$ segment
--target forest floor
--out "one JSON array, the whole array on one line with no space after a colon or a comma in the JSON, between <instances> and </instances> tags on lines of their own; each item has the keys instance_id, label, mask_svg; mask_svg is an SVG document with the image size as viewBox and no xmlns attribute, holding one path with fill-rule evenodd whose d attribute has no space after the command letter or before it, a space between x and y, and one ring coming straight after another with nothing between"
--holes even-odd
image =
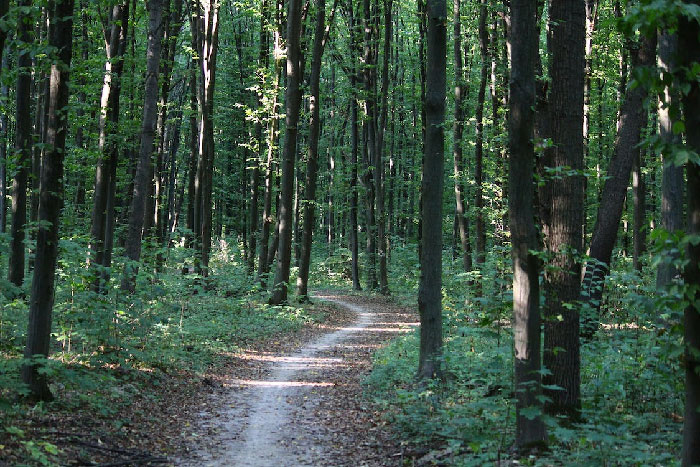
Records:
<instances>
[{"instance_id":1,"label":"forest floor","mask_svg":"<svg viewBox=\"0 0 700 467\"><path fill-rule=\"evenodd\" d=\"M173 460L176 465L194 466L345 465L400 465L403 460L402 450L363 395L362 381L370 369L373 352L399 333L409 330L416 321L415 312L397 306L384 299L318 293L314 300L332 302L337 310L327 323L298 334L291 340L268 342L231 356L226 366L209 376L210 394L201 400L199 409L187 424L191 428L185 444L189 450Z\"/></svg>"}]
</instances>

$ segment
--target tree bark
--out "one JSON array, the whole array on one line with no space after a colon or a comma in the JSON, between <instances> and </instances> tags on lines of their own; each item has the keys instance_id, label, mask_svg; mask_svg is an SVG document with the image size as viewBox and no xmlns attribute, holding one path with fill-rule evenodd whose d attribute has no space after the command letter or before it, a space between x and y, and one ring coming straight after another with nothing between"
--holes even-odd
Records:
<instances>
[{"instance_id":1,"label":"tree bark","mask_svg":"<svg viewBox=\"0 0 700 467\"><path fill-rule=\"evenodd\" d=\"M303 217L301 255L297 283L297 297L303 301L308 300L308 279L311 259L312 239L314 225L318 168L320 127L320 79L322 59L325 43L325 0L316 0L316 24L315 28L310 81L309 85L310 95L309 147L304 188Z\"/></svg>"},{"instance_id":2,"label":"tree bark","mask_svg":"<svg viewBox=\"0 0 700 467\"><path fill-rule=\"evenodd\" d=\"M426 120L424 172L422 186L422 253L420 259L421 272L418 296L420 319L420 345L418 375L421 379L441 377L442 333L442 309L441 305L442 291L442 209L444 166L444 127L446 91L446 25L447 9L445 0L427 0L427 32L426 95L425 102Z\"/></svg>"},{"instance_id":3,"label":"tree bark","mask_svg":"<svg viewBox=\"0 0 700 467\"><path fill-rule=\"evenodd\" d=\"M388 283L386 229L386 219L384 203L384 164L383 160L384 144L384 135L386 128L388 104L389 70L389 66L392 31L392 0L384 0L384 36L383 47L382 80L380 95L381 102L380 113L377 117L376 145L374 152L373 168L374 172L377 240L377 253L379 269L379 290L382 295L389 295L390 291Z\"/></svg>"},{"instance_id":4,"label":"tree bark","mask_svg":"<svg viewBox=\"0 0 700 467\"><path fill-rule=\"evenodd\" d=\"M685 393L685 408L683 434L682 463L683 467L700 464L700 387L700 244L696 241L688 244L687 257L688 261L683 272L688 303L684 313L685 373L686 380ZM687 144L696 154L700 153L700 86L696 80L690 80L688 93L682 98ZM700 25L697 20L681 18L678 30L679 65L690 68L700 62ZM696 237L700 235L700 165L695 161L690 161L687 165L687 234ZM697 1L686 3L698 6Z\"/></svg>"},{"instance_id":5,"label":"tree bark","mask_svg":"<svg viewBox=\"0 0 700 467\"><path fill-rule=\"evenodd\" d=\"M590 259L587 263L581 291L581 300L586 305L583 326L584 336L589 337L596 330L603 290L603 283L608 271L618 232L631 172L638 153L641 132L647 120L647 115L643 105L647 93L643 85L628 89L620 113L619 126L613 155L608 168L608 177L605 182L594 228L589 255ZM652 67L655 61L656 36L644 39L630 51L633 67Z\"/></svg>"},{"instance_id":6,"label":"tree bark","mask_svg":"<svg viewBox=\"0 0 700 467\"><path fill-rule=\"evenodd\" d=\"M59 238L59 217L63 202L63 165L67 128L68 82L72 51L73 0L48 1L47 8L50 13L49 44L57 49L57 60L52 63L47 110L47 118L46 157L42 166L39 208L39 219L41 223L37 233L37 249L31 294L27 340L24 356L29 359L39 355L41 359L47 358L50 348L50 337L55 285L55 275ZM23 382L28 385L33 397L42 400L51 399L51 394L45 374L40 371L41 367L40 361L34 360L32 364L25 365L22 369Z\"/></svg>"},{"instance_id":7,"label":"tree bark","mask_svg":"<svg viewBox=\"0 0 700 467\"><path fill-rule=\"evenodd\" d=\"M285 96L286 116L286 134L282 162L281 196L280 207L278 212L279 228L278 258L272 293L270 299L270 304L277 305L286 302L291 262L292 218L293 211L292 207L294 187L294 168L297 150L297 129L301 100L300 82L301 78L300 62L301 16L301 0L289 0L288 5L287 30L287 87Z\"/></svg>"},{"instance_id":8,"label":"tree bark","mask_svg":"<svg viewBox=\"0 0 700 467\"><path fill-rule=\"evenodd\" d=\"M121 289L130 293L134 293L136 276L138 272L138 261L140 260L142 235L146 205L146 197L148 193L153 170L152 159L157 118L158 79L163 31L162 19L163 5L163 0L148 0L147 5L149 16L146 78L145 83L143 119L141 129L140 147L133 192L129 213L129 218L126 247L127 261L125 265L121 285Z\"/></svg>"},{"instance_id":9,"label":"tree bark","mask_svg":"<svg viewBox=\"0 0 700 467\"><path fill-rule=\"evenodd\" d=\"M16 103L15 136L16 170L13 178L11 211L12 215L10 231L11 238L8 271L8 280L17 287L21 287L24 279L25 271L25 229L27 210L27 187L31 158L32 143L31 138L32 127L31 122L31 97L30 93L31 81L31 58L29 50L18 51L17 62L17 84L15 90ZM19 0L17 6L23 8L18 16L17 37L20 42L26 44L31 44L33 40L31 15L27 11L32 5L32 0Z\"/></svg>"},{"instance_id":10,"label":"tree bark","mask_svg":"<svg viewBox=\"0 0 700 467\"><path fill-rule=\"evenodd\" d=\"M539 39L536 27L536 0L513 0L511 4L512 26L511 36L518 39L511 42L511 69L509 123L509 145L510 157L509 180L509 211L511 234L513 266L513 304L514 366L516 397L516 448L525 449L546 443L545 425L541 416L529 417L522 414L523 409L534 407L541 409L541 329L539 285L540 260L533 252L540 250L534 218L534 151L535 67Z\"/></svg>"},{"instance_id":11,"label":"tree bark","mask_svg":"<svg viewBox=\"0 0 700 467\"><path fill-rule=\"evenodd\" d=\"M585 3L573 0L552 0L550 7L551 57L550 66L551 88L549 108L553 145L551 152L552 169L556 171L571 170L572 174L548 180L550 194L549 201L549 223L543 227L546 247L553 256L544 281L545 311L544 366L553 373L545 378L545 383L559 386L564 390L545 391L551 400L549 412L577 417L580 409L580 372L579 313L574 304L580 295L580 261L578 257L583 248L584 179L583 140L583 104L585 61Z\"/></svg>"},{"instance_id":12,"label":"tree bark","mask_svg":"<svg viewBox=\"0 0 700 467\"><path fill-rule=\"evenodd\" d=\"M476 220L475 224L476 248L476 259L477 267L482 269L485 261L485 251L486 237L484 215L483 188L483 156L484 134L484 110L486 86L488 78L489 56L489 39L486 24L488 9L486 0L480 0L479 19L479 44L481 52L481 63L479 89L477 99L476 116L475 157L474 171L475 189L475 202Z\"/></svg>"},{"instance_id":13,"label":"tree bark","mask_svg":"<svg viewBox=\"0 0 700 467\"><path fill-rule=\"evenodd\" d=\"M464 166L462 148L462 138L464 126L463 96L465 92L464 75L461 46L461 37L460 0L453 0L454 28L454 44L455 92L453 133L454 188L456 205L456 220L463 261L463 268L465 272L470 272L472 268L471 246L469 236L469 221L467 215L467 208L465 201L463 180L464 176Z\"/></svg>"},{"instance_id":14,"label":"tree bark","mask_svg":"<svg viewBox=\"0 0 700 467\"><path fill-rule=\"evenodd\" d=\"M663 93L663 98L658 105L659 135L665 145L662 155L663 167L662 180L661 225L668 232L674 232L683 229L683 168L672 163L672 146L681 143L680 135L675 135L672 129L673 121L671 117L670 109L678 106L678 92L671 86L665 86ZM675 56L677 52L678 40L676 35L665 32L658 35L658 65L664 73L670 73L676 67ZM668 285L678 273L672 262L678 255L674 255L666 261L661 262L657 269L656 286L660 289Z\"/></svg>"},{"instance_id":15,"label":"tree bark","mask_svg":"<svg viewBox=\"0 0 700 467\"><path fill-rule=\"evenodd\" d=\"M110 31L105 31L105 40L106 58L100 106L98 146L100 153L97 164L94 188L89 265L93 267L94 279L92 285L93 291L104 292L107 285L108 276L106 270L112 264L106 261L106 243L112 243L112 239L108 237L107 223L114 225L114 198L115 194L117 161L119 150L117 137L120 113L119 108L121 88L121 79L129 17L129 0L126 0L113 6L110 22L111 26ZM109 229L109 237L113 232Z\"/></svg>"}]
</instances>

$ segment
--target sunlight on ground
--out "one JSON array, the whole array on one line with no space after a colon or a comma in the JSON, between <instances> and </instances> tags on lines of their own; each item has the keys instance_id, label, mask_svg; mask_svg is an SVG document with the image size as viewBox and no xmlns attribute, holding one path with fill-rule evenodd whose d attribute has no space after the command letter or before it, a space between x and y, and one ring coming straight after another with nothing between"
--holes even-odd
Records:
<instances>
[{"instance_id":1,"label":"sunlight on ground","mask_svg":"<svg viewBox=\"0 0 700 467\"><path fill-rule=\"evenodd\" d=\"M337 386L338 384L331 382L319 382L297 381L268 381L235 379L231 381L233 385L256 387L318 387Z\"/></svg>"}]
</instances>

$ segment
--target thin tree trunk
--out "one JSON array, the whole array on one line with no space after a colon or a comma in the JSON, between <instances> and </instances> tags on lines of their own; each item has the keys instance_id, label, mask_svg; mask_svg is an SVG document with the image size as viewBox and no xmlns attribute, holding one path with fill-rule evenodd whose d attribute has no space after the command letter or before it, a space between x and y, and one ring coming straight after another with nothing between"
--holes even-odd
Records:
<instances>
[{"instance_id":1,"label":"thin tree trunk","mask_svg":"<svg viewBox=\"0 0 700 467\"><path fill-rule=\"evenodd\" d=\"M200 86L202 114L200 129L199 153L202 167L201 190L201 272L204 277L208 276L209 259L212 241L212 203L213 181L214 146L213 120L214 114L214 91L217 53L218 49L219 15L219 0L209 0L202 3L202 10L200 32L200 66L202 82Z\"/></svg>"},{"instance_id":2,"label":"thin tree trunk","mask_svg":"<svg viewBox=\"0 0 700 467\"><path fill-rule=\"evenodd\" d=\"M129 14L129 0L113 6L110 20L111 28L109 32L105 31L106 58L100 109L98 146L100 153L96 170L94 190L89 265L98 267L93 271L94 277L92 289L97 292L105 291L107 275L104 269L111 266L111 262L106 261L106 244L111 242L107 234L107 224L114 222L114 193L111 189L117 185L115 180L119 147L117 136L120 115L119 106L121 86L120 82L123 69L123 56L125 51Z\"/></svg>"},{"instance_id":3,"label":"thin tree trunk","mask_svg":"<svg viewBox=\"0 0 700 467\"><path fill-rule=\"evenodd\" d=\"M63 201L63 165L67 128L68 82L72 51L73 0L48 1L47 8L50 13L50 25L49 44L57 49L57 62L52 64L47 110L48 121L46 142L47 146L46 158L42 167L39 209L39 219L41 223L37 233L37 252L33 277L25 358L31 358L35 356L47 357L50 349L50 337L55 285L55 277L59 238L59 217ZM28 385L33 397L40 400L52 399L45 373L40 371L40 364L23 365L22 372L23 381Z\"/></svg>"},{"instance_id":4,"label":"thin tree trunk","mask_svg":"<svg viewBox=\"0 0 700 467\"><path fill-rule=\"evenodd\" d=\"M375 157L373 161L375 188L376 221L377 235L377 251L379 270L379 290L382 295L389 295L387 263L387 250L385 230L386 226L386 218L384 204L384 164L383 160L384 144L384 136L386 128L388 105L389 66L392 32L392 0L385 0L383 4L384 12L384 31L382 77L380 93L381 104L376 129L376 146L374 150Z\"/></svg>"},{"instance_id":5,"label":"thin tree trunk","mask_svg":"<svg viewBox=\"0 0 700 467\"><path fill-rule=\"evenodd\" d=\"M8 118L4 111L0 116L0 233L6 233L7 215L7 208L6 204L7 190L7 163L8 127ZM7 54L3 54L1 62L0 73L5 73L9 68ZM7 84L2 84L0 88L0 99L6 100L9 92ZM4 47L0 52L1 54L4 50ZM5 40L1 36L0 40ZM0 8L3 6L0 3Z\"/></svg>"},{"instance_id":6,"label":"thin tree trunk","mask_svg":"<svg viewBox=\"0 0 700 467\"><path fill-rule=\"evenodd\" d=\"M17 62L17 84L15 90L16 101L15 138L15 149L17 156L17 166L12 186L12 203L11 208L12 216L10 232L11 237L8 272L8 280L17 287L21 287L24 279L25 271L25 231L27 203L27 186L31 157L31 100L30 89L31 77L30 68L32 63L29 50L25 50L18 53ZM18 0L18 7L24 8L19 12L17 38L22 44L31 44L33 40L31 15L27 11L32 5L32 0Z\"/></svg>"},{"instance_id":7,"label":"thin tree trunk","mask_svg":"<svg viewBox=\"0 0 700 467\"><path fill-rule=\"evenodd\" d=\"M427 0L427 29L426 98L425 103L426 119L424 173L421 187L423 199L421 216L423 220L422 245L422 253L420 258L421 272L418 296L418 302L420 317L420 345L418 375L422 379L441 377L442 333L442 221L444 165L444 128L446 89L446 25L447 9L445 0Z\"/></svg>"},{"instance_id":8,"label":"thin tree trunk","mask_svg":"<svg viewBox=\"0 0 700 467\"><path fill-rule=\"evenodd\" d=\"M279 230L278 258L272 294L270 298L270 304L277 305L286 302L291 262L292 224L292 206L294 186L294 167L297 150L297 128L299 117L301 100L300 79L301 81L300 59L301 51L300 47L301 31L301 0L289 0L288 5L287 28L287 86L285 98L286 114L286 133L282 163L281 195L280 208L278 212Z\"/></svg>"},{"instance_id":9,"label":"thin tree trunk","mask_svg":"<svg viewBox=\"0 0 700 467\"><path fill-rule=\"evenodd\" d=\"M163 0L148 0L147 5L149 16L146 79L145 83L143 119L141 129L140 147L133 192L129 213L129 218L126 247L126 255L128 259L124 269L121 286L122 290L133 293L141 254L142 231L144 224L146 201L152 175L152 158L157 117L158 81L159 65L161 54L161 47L163 32L162 22Z\"/></svg>"},{"instance_id":10,"label":"thin tree trunk","mask_svg":"<svg viewBox=\"0 0 700 467\"><path fill-rule=\"evenodd\" d=\"M463 268L465 272L472 271L471 249L469 235L469 227L465 203L463 179L464 175L464 163L462 157L462 138L464 126L463 115L463 95L465 91L464 76L461 47L461 39L460 0L453 0L454 30L454 44L455 90L455 100L453 134L454 188L456 203L456 222L463 260Z\"/></svg>"},{"instance_id":11,"label":"thin tree trunk","mask_svg":"<svg viewBox=\"0 0 700 467\"><path fill-rule=\"evenodd\" d=\"M310 98L309 145L305 184L303 226L301 248L301 255L297 283L297 297L303 301L308 300L308 279L311 260L312 238L315 219L315 208L318 168L320 126L320 82L321 68L326 36L325 15L325 0L316 0L316 24L315 28L310 81L309 85L310 91Z\"/></svg>"},{"instance_id":12,"label":"thin tree trunk","mask_svg":"<svg viewBox=\"0 0 700 467\"><path fill-rule=\"evenodd\" d=\"M483 189L483 156L484 134L484 115L485 93L488 77L489 55L489 39L486 24L488 9L486 0L480 0L479 27L479 42L481 53L481 63L479 89L477 98L476 123L474 177L475 183L475 202L476 220L475 224L476 248L476 263L478 268L482 269L485 261L485 250L486 238L484 214Z\"/></svg>"},{"instance_id":13,"label":"thin tree trunk","mask_svg":"<svg viewBox=\"0 0 700 467\"><path fill-rule=\"evenodd\" d=\"M513 266L513 305L514 365L516 400L516 448L525 449L546 442L545 426L541 415L531 417L523 415L523 410L533 407L541 408L541 329L539 285L540 261L535 253L539 248L534 216L534 149L535 69L535 64L538 52L538 36L536 26L536 3L531 0L513 0L511 4L512 26L511 37L518 38L510 43L512 60L510 88L509 137L510 165L509 172L509 205Z\"/></svg>"},{"instance_id":14,"label":"thin tree trunk","mask_svg":"<svg viewBox=\"0 0 700 467\"><path fill-rule=\"evenodd\" d=\"M583 323L584 337L590 337L597 327L605 277L609 269L613 249L615 245L632 169L639 150L638 146L642 129L647 120L647 113L644 109L643 103L647 93L643 85L627 91L620 112L619 126L613 155L608 168L608 177L605 182L594 228L589 255L591 259L587 263L582 287L581 300L587 305ZM655 61L656 37L643 39L631 52L632 63L633 67L653 66Z\"/></svg>"},{"instance_id":15,"label":"thin tree trunk","mask_svg":"<svg viewBox=\"0 0 700 467\"><path fill-rule=\"evenodd\" d=\"M642 271L642 265L641 258L646 251L646 233L647 229L646 220L646 186L643 171L643 155L641 150L637 149L635 156L635 161L632 172L633 203L634 207L633 234L633 268L640 272Z\"/></svg>"}]
</instances>

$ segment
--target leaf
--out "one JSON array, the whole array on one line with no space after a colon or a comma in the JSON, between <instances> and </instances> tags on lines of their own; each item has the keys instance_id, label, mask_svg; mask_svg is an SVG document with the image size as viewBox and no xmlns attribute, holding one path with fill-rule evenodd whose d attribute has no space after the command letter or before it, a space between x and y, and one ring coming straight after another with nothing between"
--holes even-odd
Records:
<instances>
[{"instance_id":1,"label":"leaf","mask_svg":"<svg viewBox=\"0 0 700 467\"><path fill-rule=\"evenodd\" d=\"M685 132L685 124L682 120L678 120L673 123L672 130L675 135L679 135Z\"/></svg>"}]
</instances>

